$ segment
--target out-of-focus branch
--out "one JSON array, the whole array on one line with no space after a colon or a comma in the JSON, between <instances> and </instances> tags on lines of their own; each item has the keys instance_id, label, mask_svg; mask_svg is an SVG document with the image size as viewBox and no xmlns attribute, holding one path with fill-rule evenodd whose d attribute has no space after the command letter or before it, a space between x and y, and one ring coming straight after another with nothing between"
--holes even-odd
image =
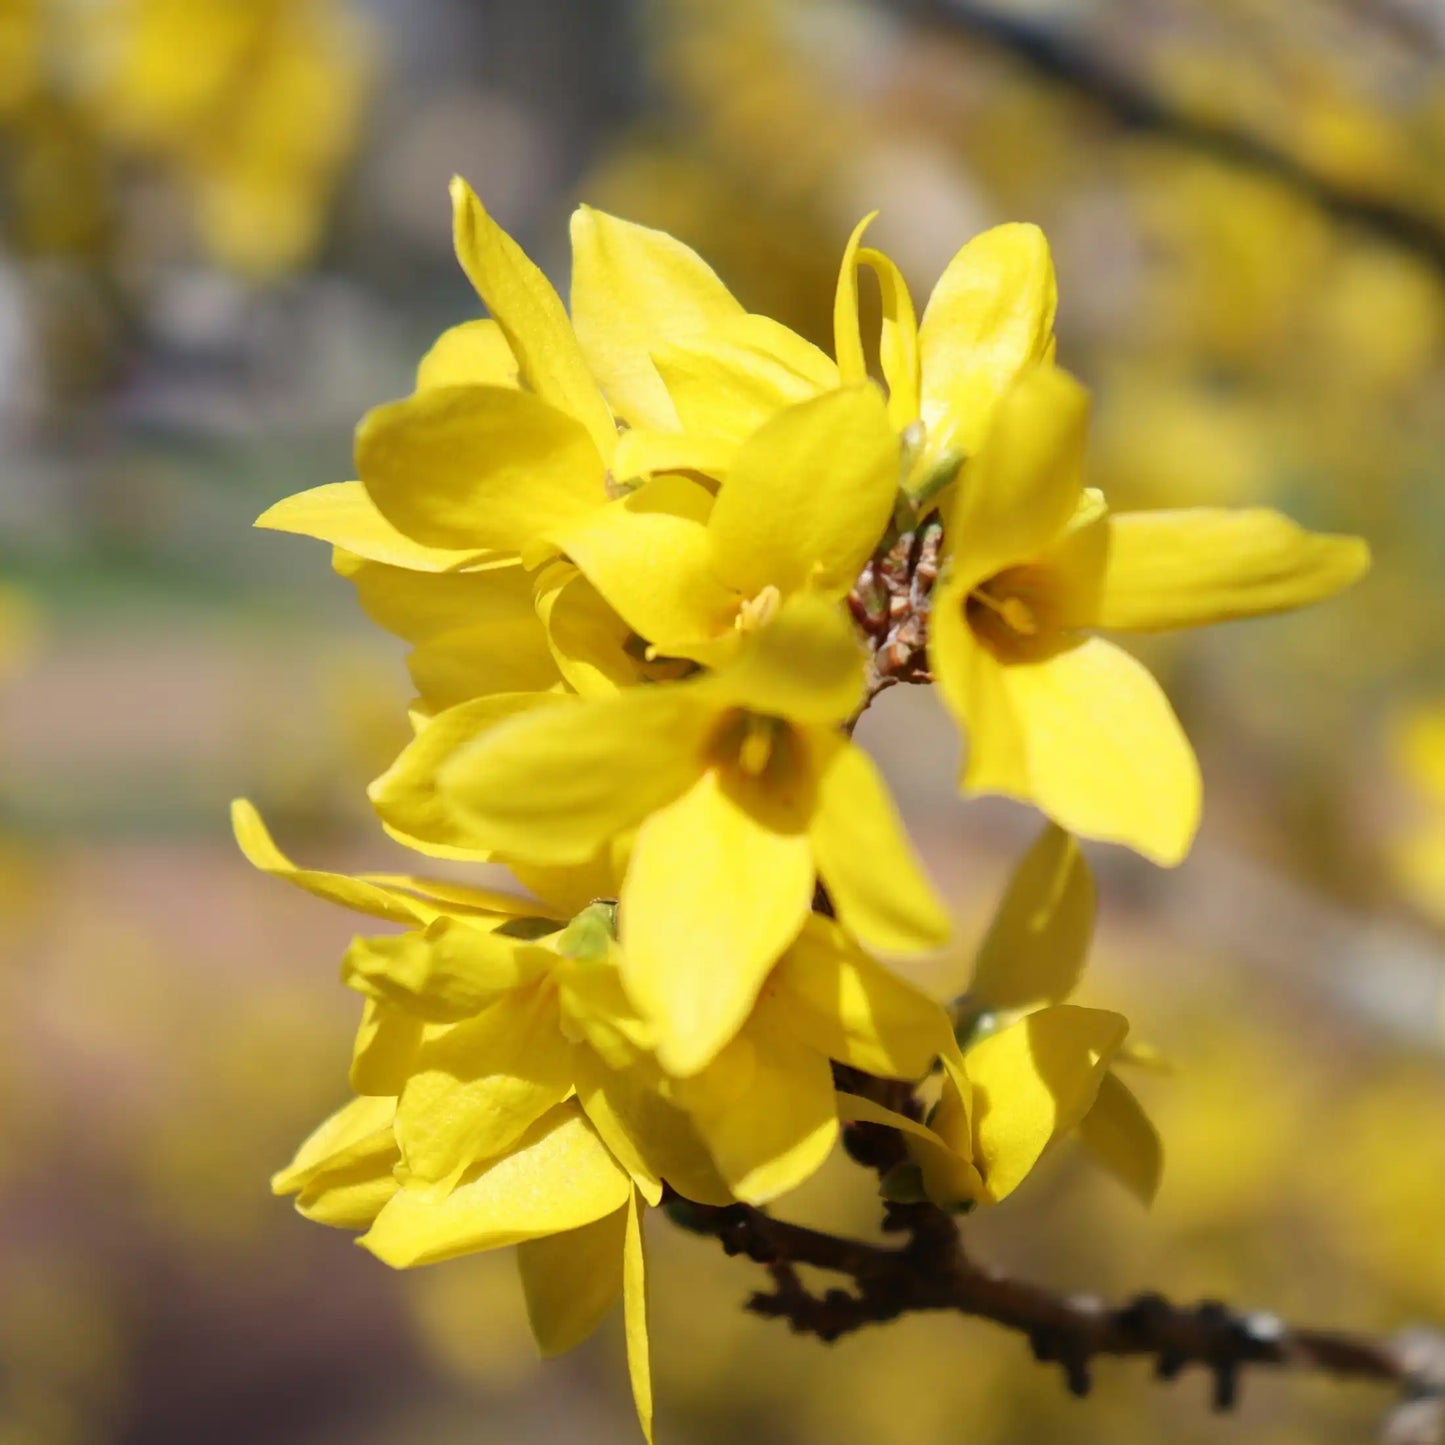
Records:
<instances>
[{"instance_id":1,"label":"out-of-focus branch","mask_svg":"<svg viewBox=\"0 0 1445 1445\"><path fill-rule=\"evenodd\" d=\"M965 0L886 0L896 11L999 49L1036 74L1085 98L1124 128L1148 132L1271 177L1305 196L1337 220L1366 229L1445 271L1445 223L1397 202L1352 191L1249 131L1188 111L1058 29Z\"/></svg>"}]
</instances>

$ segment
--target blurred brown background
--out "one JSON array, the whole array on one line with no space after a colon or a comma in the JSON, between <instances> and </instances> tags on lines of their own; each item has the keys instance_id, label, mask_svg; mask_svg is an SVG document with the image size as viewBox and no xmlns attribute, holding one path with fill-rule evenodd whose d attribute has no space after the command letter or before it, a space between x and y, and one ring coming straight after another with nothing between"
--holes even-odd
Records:
<instances>
[{"instance_id":1,"label":"blurred brown background","mask_svg":"<svg viewBox=\"0 0 1445 1445\"><path fill-rule=\"evenodd\" d=\"M1100 850L1105 916L1087 1000L1125 1009L1174 1067L1141 1085L1167 1139L1167 1179L1151 1215L1065 1152L1004 1209L970 1227L980 1254L1064 1288L1213 1295L1312 1321L1381 1329L1445 1316L1445 588L1445 8L1435 0L1016 0L995 6L876 0L0 0L0 1377L0 1445L630 1440L635 1436L616 1331L546 1368L535 1361L510 1260L488 1256L399 1277L268 1197L266 1176L342 1095L353 1004L335 980L350 921L247 870L227 837L226 800L250 794L296 856L333 867L393 862L361 793L401 740L407 685L396 650L365 625L319 547L247 528L280 495L348 475L351 428L365 407L403 392L432 335L478 309L450 255L446 179L458 170L565 288L565 216L578 198L672 230L702 250L744 300L825 341L837 256L859 214L882 208L873 237L906 267L919 301L961 241L997 219L1036 219L1051 235L1061 276L1060 359L1097 390L1093 478L1120 507L1264 502L1371 540L1377 571L1358 591L1312 613L1149 646L1205 761L1207 820L1195 856L1175 875ZM663 1440L851 1445L928 1441L1344 1442L1365 1438L1381 1404L1369 1390L1280 1378L1249 1380L1238 1418L1211 1418L1199 1378L1161 1388L1129 1365L1102 1366L1095 1399L1080 1405L1011 1338L962 1320L923 1317L823 1348L742 1313L750 1269L656 1221L655 1356ZM926 693L894 691L864 726L960 916L959 949L927 976L955 980L1033 820L1017 808L953 798L954 735ZM842 1162L790 1206L797 1214L868 1229L867 1179Z\"/></svg>"}]
</instances>

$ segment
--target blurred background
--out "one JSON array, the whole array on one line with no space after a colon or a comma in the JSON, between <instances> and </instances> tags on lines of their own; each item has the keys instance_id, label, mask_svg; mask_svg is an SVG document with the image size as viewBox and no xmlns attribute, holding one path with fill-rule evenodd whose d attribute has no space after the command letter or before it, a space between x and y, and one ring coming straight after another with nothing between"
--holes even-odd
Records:
<instances>
[{"instance_id":1,"label":"blurred background","mask_svg":"<svg viewBox=\"0 0 1445 1445\"><path fill-rule=\"evenodd\" d=\"M1360 589L1311 613L1148 645L1205 763L1207 818L1196 854L1175 874L1099 850L1104 915L1085 1001L1125 1009L1171 1067L1138 1083L1167 1140L1166 1182L1150 1215L1067 1150L970 1235L977 1253L1061 1288L1218 1296L1309 1322L1384 1330L1445 1315L1445 586L1445 7L1436 0L1017 0L990 8L944 0L0 0L0 1445L633 1440L616 1327L561 1363L536 1363L510 1258L488 1256L399 1277L268 1196L266 1177L343 1094L355 1003L335 982L351 920L246 869L225 827L229 797L255 797L287 849L315 866L390 866L397 858L368 819L362 788L400 746L408 687L397 650L365 623L319 545L247 529L282 494L349 476L350 431L366 407L409 390L414 363L436 332L479 309L450 256L446 179L457 170L565 288L567 212L579 199L673 231L703 251L743 300L826 343L837 256L858 216L882 208L872 239L898 258L921 300L958 244L996 220L1034 219L1051 235L1061 276L1060 359L1095 388L1094 479L1119 507L1266 503L1370 539L1377 569ZM939 1441L1342 1442L1366 1438L1384 1403L1370 1389L1286 1378L1249 1379L1238 1419L1208 1416L1201 1378L1158 1387L1136 1366L1104 1363L1093 1400L1074 1403L1016 1339L961 1319L919 1318L824 1348L741 1312L753 1272L655 1220L655 1363L664 1440L814 1445ZM954 733L925 691L894 689L863 726L960 916L959 948L927 977L955 983L1034 821L1019 808L953 798ZM865 1231L876 1213L865 1176L841 1163L788 1207L796 1215Z\"/></svg>"}]
</instances>

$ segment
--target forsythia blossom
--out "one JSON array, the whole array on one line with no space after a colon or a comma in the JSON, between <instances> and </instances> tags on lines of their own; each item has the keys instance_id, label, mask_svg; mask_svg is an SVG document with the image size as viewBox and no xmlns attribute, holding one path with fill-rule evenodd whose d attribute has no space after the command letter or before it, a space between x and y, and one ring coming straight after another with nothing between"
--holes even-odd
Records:
<instances>
[{"instance_id":1,"label":"forsythia blossom","mask_svg":"<svg viewBox=\"0 0 1445 1445\"><path fill-rule=\"evenodd\" d=\"M458 257L491 315L448 330L420 365L414 393L367 416L357 435L358 477L281 501L260 524L326 540L372 618L412 644L414 739L370 791L384 827L418 854L510 867L524 894L408 875L348 877L293 866L246 803L234 814L240 844L256 867L393 927L348 949L342 978L365 999L350 1078L356 1098L317 1130L273 1182L311 1219L363 1231L362 1244L399 1268L513 1244L539 1347L552 1354L582 1340L621 1296L638 1414L651 1435L642 1216L671 1197L703 1206L770 1202L813 1175L849 1122L900 1130L913 1160L884 1179L885 1192L964 1209L1004 1199L1057 1139L1074 1132L1141 1197L1153 1196L1159 1141L1115 1066L1128 1060L1123 1016L1070 1003L1092 930L1093 886L1072 833L1124 843L1164 863L1183 857L1198 819L1198 768L1170 707L1148 673L1096 631L1184 626L1292 607L1339 591L1367 565L1362 543L1307 534L1272 512L1114 514L1082 478L1087 397L1053 362L1054 277L1038 230L1007 225L972 241L950 263L920 321L894 263L851 237L838 283L834 357L738 303L703 261L672 238L582 207L574 217L572 311L461 181L453 190ZM877 770L850 730L883 681L864 574L901 556L909 589L892 600L920 624L912 676L932 675L968 740L962 787L1031 801L1053 820L1014 878L962 999L948 1009L876 958L938 948L950 926ZM858 270L876 274L883 300L875 383L858 320ZM891 1107L904 1091L933 1078L928 1118Z\"/></svg>"}]
</instances>

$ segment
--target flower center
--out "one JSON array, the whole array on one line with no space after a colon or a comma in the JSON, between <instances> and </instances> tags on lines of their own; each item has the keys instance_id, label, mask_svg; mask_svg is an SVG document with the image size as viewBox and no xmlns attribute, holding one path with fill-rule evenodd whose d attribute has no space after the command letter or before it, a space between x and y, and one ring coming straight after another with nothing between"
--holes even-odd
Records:
<instances>
[{"instance_id":1,"label":"flower center","mask_svg":"<svg viewBox=\"0 0 1445 1445\"><path fill-rule=\"evenodd\" d=\"M1007 569L984 582L970 593L965 604L965 615L974 633L998 655L1012 659L1037 655L1059 631L1060 598L1043 570L1036 567L1021 566Z\"/></svg>"}]
</instances>

